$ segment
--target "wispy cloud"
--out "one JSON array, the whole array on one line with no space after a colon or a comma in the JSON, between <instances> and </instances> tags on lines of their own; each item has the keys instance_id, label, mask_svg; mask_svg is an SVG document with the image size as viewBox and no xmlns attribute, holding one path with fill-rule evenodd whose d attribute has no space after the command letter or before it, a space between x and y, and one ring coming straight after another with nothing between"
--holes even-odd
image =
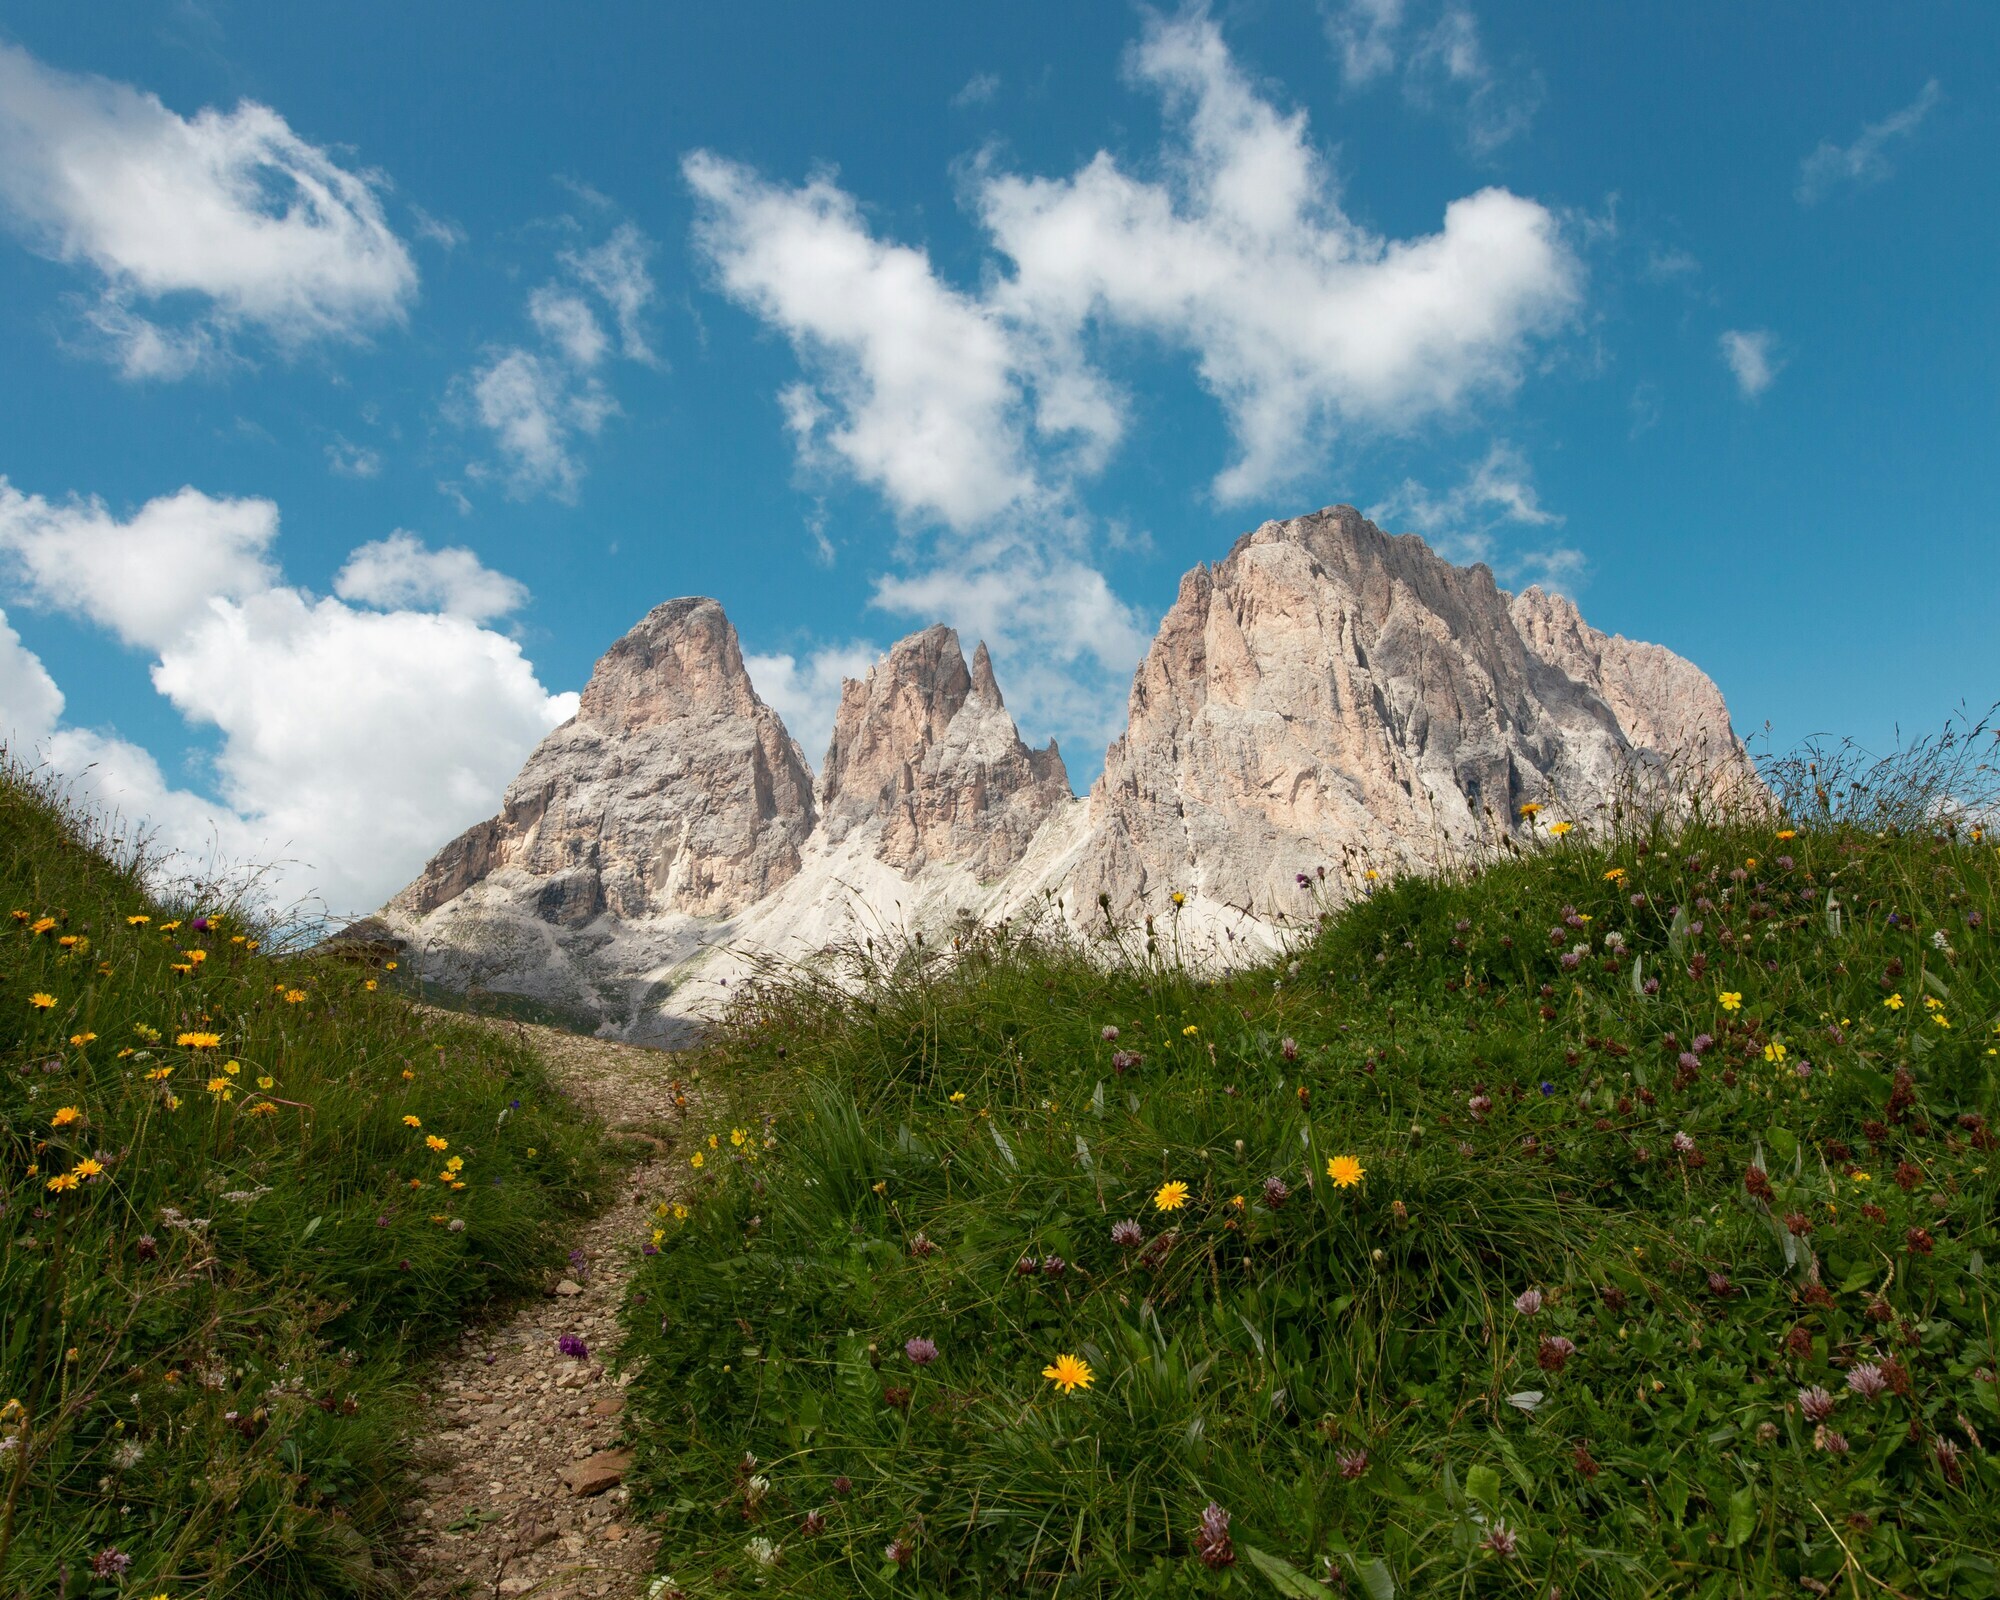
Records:
<instances>
[{"instance_id":1,"label":"wispy cloud","mask_svg":"<svg viewBox=\"0 0 2000 1600\"><path fill-rule=\"evenodd\" d=\"M1937 79L1930 79L1912 102L1877 122L1865 124L1859 136L1846 146L1824 139L1802 162L1796 197L1802 205L1813 205L1842 184L1866 186L1882 181L1894 173L1886 151L1898 141L1909 138L1944 97Z\"/></svg>"},{"instance_id":2,"label":"wispy cloud","mask_svg":"<svg viewBox=\"0 0 2000 1600\"><path fill-rule=\"evenodd\" d=\"M1406 100L1422 109L1451 112L1462 121L1467 144L1474 155L1486 159L1528 128L1545 95L1541 74L1530 65L1515 62L1503 69L1491 60L1475 12L1461 4L1412 4L1407 0L1323 0L1322 12L1328 37L1335 50L1345 86L1362 90L1380 79L1399 78Z\"/></svg>"},{"instance_id":3,"label":"wispy cloud","mask_svg":"<svg viewBox=\"0 0 2000 1600\"><path fill-rule=\"evenodd\" d=\"M1776 351L1775 337L1770 331L1730 329L1719 335L1719 350L1745 399L1755 399L1770 387L1783 364Z\"/></svg>"}]
</instances>

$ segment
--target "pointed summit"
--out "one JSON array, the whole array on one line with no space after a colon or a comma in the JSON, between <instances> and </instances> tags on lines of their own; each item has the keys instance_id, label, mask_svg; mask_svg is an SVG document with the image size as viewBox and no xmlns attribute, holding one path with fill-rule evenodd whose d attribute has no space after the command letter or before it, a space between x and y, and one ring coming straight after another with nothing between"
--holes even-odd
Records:
<instances>
[{"instance_id":1,"label":"pointed summit","mask_svg":"<svg viewBox=\"0 0 2000 1600\"><path fill-rule=\"evenodd\" d=\"M994 673L987 645L982 639L976 646L971 668L971 697L994 709L1004 709L1004 703Z\"/></svg>"}]
</instances>

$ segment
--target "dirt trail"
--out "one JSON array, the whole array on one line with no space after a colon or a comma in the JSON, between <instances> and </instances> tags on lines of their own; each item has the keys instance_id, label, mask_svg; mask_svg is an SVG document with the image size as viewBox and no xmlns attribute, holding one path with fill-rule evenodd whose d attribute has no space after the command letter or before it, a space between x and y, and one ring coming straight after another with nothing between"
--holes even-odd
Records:
<instances>
[{"instance_id":1,"label":"dirt trail","mask_svg":"<svg viewBox=\"0 0 2000 1600\"><path fill-rule=\"evenodd\" d=\"M544 1297L522 1304L507 1318L474 1328L426 1373L427 1431L418 1496L412 1509L411 1600L526 1596L529 1600L638 1599L647 1587L657 1540L648 1528L626 1520L627 1491L616 1484L623 1408L623 1388L602 1363L617 1341L616 1314L655 1206L682 1180L680 1167L651 1147L638 1164L620 1173L613 1205L575 1228L570 1268ZM531 1043L565 1092L609 1128L631 1125L656 1128L673 1120L671 1082L685 1060L667 1053L515 1023L495 1023ZM589 1354L579 1360L558 1349L565 1334L582 1340Z\"/></svg>"}]
</instances>

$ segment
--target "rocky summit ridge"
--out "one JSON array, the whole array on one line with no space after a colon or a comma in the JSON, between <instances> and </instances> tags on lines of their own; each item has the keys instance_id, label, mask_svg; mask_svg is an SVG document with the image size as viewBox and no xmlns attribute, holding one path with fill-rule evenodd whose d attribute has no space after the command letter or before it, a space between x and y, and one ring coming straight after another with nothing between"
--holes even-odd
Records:
<instances>
[{"instance_id":1,"label":"rocky summit ridge","mask_svg":"<svg viewBox=\"0 0 2000 1600\"><path fill-rule=\"evenodd\" d=\"M1414 535L1388 536L1348 506L1258 527L1216 564L1189 571L1133 681L1127 726L1088 797L1073 798L1060 752L1023 743L981 642L968 665L955 631L935 625L900 641L860 679L847 681L819 776L750 681L734 629L715 600L689 597L659 605L599 660L573 719L548 735L507 790L500 813L450 842L372 922L411 947L430 980L522 995L634 1040L670 1040L720 1001L759 956L804 958L843 941L897 939L1040 909L1089 932L1172 911L1186 949L1222 951L1240 939L1262 947L1374 878L1501 850L1531 827L1524 804L1585 823L1618 801L1673 807L1758 786L1714 682L1671 650L1600 633L1561 595L1502 592L1485 566L1453 566Z\"/></svg>"}]
</instances>

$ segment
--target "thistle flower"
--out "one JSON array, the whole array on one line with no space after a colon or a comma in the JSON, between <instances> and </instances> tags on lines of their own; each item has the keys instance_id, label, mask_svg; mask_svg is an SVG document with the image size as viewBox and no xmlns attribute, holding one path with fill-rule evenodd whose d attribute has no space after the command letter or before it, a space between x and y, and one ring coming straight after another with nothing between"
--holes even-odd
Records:
<instances>
[{"instance_id":1,"label":"thistle flower","mask_svg":"<svg viewBox=\"0 0 2000 1600\"><path fill-rule=\"evenodd\" d=\"M907 1341L904 1348L906 1356L911 1363L918 1366L926 1366L937 1360L939 1353L938 1348L933 1341L925 1337L913 1337Z\"/></svg>"},{"instance_id":2,"label":"thistle flower","mask_svg":"<svg viewBox=\"0 0 2000 1600\"><path fill-rule=\"evenodd\" d=\"M1872 1361L1854 1365L1846 1375L1846 1383L1849 1390L1869 1400L1879 1397L1888 1387L1888 1381L1881 1367Z\"/></svg>"},{"instance_id":3,"label":"thistle flower","mask_svg":"<svg viewBox=\"0 0 2000 1600\"><path fill-rule=\"evenodd\" d=\"M1519 1314L1532 1317L1543 1309L1544 1297L1538 1288L1529 1288L1517 1296L1513 1302L1516 1310Z\"/></svg>"},{"instance_id":4,"label":"thistle flower","mask_svg":"<svg viewBox=\"0 0 2000 1600\"><path fill-rule=\"evenodd\" d=\"M1110 1237L1113 1243L1122 1249L1129 1250L1138 1248L1144 1243L1144 1235L1141 1227L1135 1220L1127 1219L1114 1224L1110 1231Z\"/></svg>"},{"instance_id":5,"label":"thistle flower","mask_svg":"<svg viewBox=\"0 0 2000 1600\"><path fill-rule=\"evenodd\" d=\"M1834 1396L1821 1386L1815 1385L1798 1390L1797 1397L1801 1411L1807 1420L1817 1423L1822 1422L1831 1416L1835 1405Z\"/></svg>"},{"instance_id":6,"label":"thistle flower","mask_svg":"<svg viewBox=\"0 0 2000 1600\"><path fill-rule=\"evenodd\" d=\"M1234 1565L1236 1558L1229 1532L1230 1513L1212 1500L1203 1511L1194 1541L1195 1552L1204 1565L1214 1571Z\"/></svg>"}]
</instances>

